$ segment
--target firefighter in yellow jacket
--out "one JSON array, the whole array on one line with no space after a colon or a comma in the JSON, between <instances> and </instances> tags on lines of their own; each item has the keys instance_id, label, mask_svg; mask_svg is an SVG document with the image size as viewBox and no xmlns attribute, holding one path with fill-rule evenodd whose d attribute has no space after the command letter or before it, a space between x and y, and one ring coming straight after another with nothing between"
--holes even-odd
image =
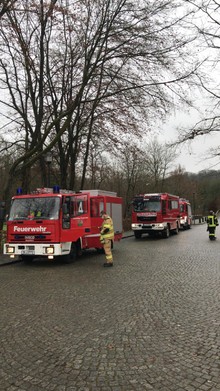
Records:
<instances>
[{"instance_id":1,"label":"firefighter in yellow jacket","mask_svg":"<svg viewBox=\"0 0 220 391\"><path fill-rule=\"evenodd\" d=\"M103 218L103 222L100 231L100 242L103 244L103 248L105 252L106 260L106 262L102 265L105 267L112 267L113 265L113 260L111 248L112 242L114 239L114 230L112 218L103 210L102 212L101 210L101 217Z\"/></svg>"},{"instance_id":2,"label":"firefighter in yellow jacket","mask_svg":"<svg viewBox=\"0 0 220 391\"><path fill-rule=\"evenodd\" d=\"M215 234L216 226L218 226L218 220L214 212L211 210L207 218L207 230L209 233L209 239L211 240L215 240L216 238Z\"/></svg>"}]
</instances>

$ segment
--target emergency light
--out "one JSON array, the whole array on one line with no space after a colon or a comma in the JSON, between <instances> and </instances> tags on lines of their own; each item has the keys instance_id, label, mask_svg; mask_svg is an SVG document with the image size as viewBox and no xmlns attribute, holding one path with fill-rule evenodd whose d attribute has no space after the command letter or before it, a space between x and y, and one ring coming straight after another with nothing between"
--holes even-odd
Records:
<instances>
[{"instance_id":1,"label":"emergency light","mask_svg":"<svg viewBox=\"0 0 220 391\"><path fill-rule=\"evenodd\" d=\"M17 188L16 193L18 195L22 195L22 188Z\"/></svg>"},{"instance_id":2,"label":"emergency light","mask_svg":"<svg viewBox=\"0 0 220 391\"><path fill-rule=\"evenodd\" d=\"M56 186L53 186L53 193L55 194L59 194L60 192L60 187L58 185L54 185Z\"/></svg>"}]
</instances>

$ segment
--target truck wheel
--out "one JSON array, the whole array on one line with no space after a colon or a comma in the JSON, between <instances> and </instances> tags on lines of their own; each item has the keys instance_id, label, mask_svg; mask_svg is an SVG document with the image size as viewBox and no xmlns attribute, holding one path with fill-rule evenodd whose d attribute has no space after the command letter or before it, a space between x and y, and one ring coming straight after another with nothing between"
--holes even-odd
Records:
<instances>
[{"instance_id":1,"label":"truck wheel","mask_svg":"<svg viewBox=\"0 0 220 391\"><path fill-rule=\"evenodd\" d=\"M169 226L167 226L162 233L162 237L165 238L169 238L170 234Z\"/></svg>"},{"instance_id":2,"label":"truck wheel","mask_svg":"<svg viewBox=\"0 0 220 391\"><path fill-rule=\"evenodd\" d=\"M76 259L77 257L78 247L76 243L74 241L71 245L70 253L68 255L64 255L64 259L65 263L69 264L73 263Z\"/></svg>"},{"instance_id":3,"label":"truck wheel","mask_svg":"<svg viewBox=\"0 0 220 391\"><path fill-rule=\"evenodd\" d=\"M104 254L104 249L102 248L96 248L98 254Z\"/></svg>"},{"instance_id":4,"label":"truck wheel","mask_svg":"<svg viewBox=\"0 0 220 391\"><path fill-rule=\"evenodd\" d=\"M141 238L142 234L140 231L134 231L134 235L136 239L137 239Z\"/></svg>"}]
</instances>

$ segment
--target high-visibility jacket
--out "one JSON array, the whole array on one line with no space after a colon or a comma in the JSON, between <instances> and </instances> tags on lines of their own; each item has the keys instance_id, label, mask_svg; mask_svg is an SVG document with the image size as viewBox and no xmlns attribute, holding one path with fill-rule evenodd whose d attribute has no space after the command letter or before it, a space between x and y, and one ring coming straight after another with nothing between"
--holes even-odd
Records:
<instances>
[{"instance_id":1,"label":"high-visibility jacket","mask_svg":"<svg viewBox=\"0 0 220 391\"><path fill-rule=\"evenodd\" d=\"M108 215L106 215L104 219L101 227L100 236L100 241L107 239L114 240L114 230L112 218Z\"/></svg>"},{"instance_id":2,"label":"high-visibility jacket","mask_svg":"<svg viewBox=\"0 0 220 391\"><path fill-rule=\"evenodd\" d=\"M216 227L218 224L218 220L216 216L214 215L210 215L207 217L207 221L208 227Z\"/></svg>"}]
</instances>

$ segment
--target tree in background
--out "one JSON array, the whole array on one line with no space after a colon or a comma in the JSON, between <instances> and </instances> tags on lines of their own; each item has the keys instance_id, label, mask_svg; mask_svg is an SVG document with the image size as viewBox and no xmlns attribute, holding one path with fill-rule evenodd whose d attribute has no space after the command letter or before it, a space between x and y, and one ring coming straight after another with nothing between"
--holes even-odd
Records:
<instances>
[{"instance_id":1,"label":"tree in background","mask_svg":"<svg viewBox=\"0 0 220 391\"><path fill-rule=\"evenodd\" d=\"M197 72L199 91L203 98L202 107L198 107L201 119L191 127L181 129L179 140L180 143L192 140L199 136L210 135L220 131L220 113L219 109L220 99L220 91L218 77L220 69L220 48L219 44L220 36L219 26L220 20L220 5L219 1L213 0L188 0L185 2L191 6L192 13L189 17L189 22L192 27L194 26L194 30L197 34L197 38L195 42L195 52L204 52L204 62ZM212 150L207 151L207 158L220 157L220 150L219 145L214 145Z\"/></svg>"},{"instance_id":2,"label":"tree in background","mask_svg":"<svg viewBox=\"0 0 220 391\"><path fill-rule=\"evenodd\" d=\"M143 160L143 151L137 147L137 145L131 143L127 143L127 145L122 148L121 156L119 160L119 164L118 171L122 173L123 181L123 188L124 210L124 219L130 212L130 204L131 200L134 194L140 186L141 181L146 178L146 173Z\"/></svg>"},{"instance_id":3,"label":"tree in background","mask_svg":"<svg viewBox=\"0 0 220 391\"><path fill-rule=\"evenodd\" d=\"M9 12L10 12L10 11L15 4L17 0L1 0L0 9L0 18L4 16L3 15Z\"/></svg>"},{"instance_id":4,"label":"tree in background","mask_svg":"<svg viewBox=\"0 0 220 391\"><path fill-rule=\"evenodd\" d=\"M209 210L214 210L215 212L220 209L220 196L219 187L220 189L219 176L220 172L218 171L213 170L210 170L206 171L202 171L195 176L193 179L197 181L198 185L197 205L200 206L200 210L202 214L207 214Z\"/></svg>"},{"instance_id":5,"label":"tree in background","mask_svg":"<svg viewBox=\"0 0 220 391\"><path fill-rule=\"evenodd\" d=\"M130 213L131 201L135 194L150 192L159 192L166 191L166 179L169 175L169 169L175 158L175 153L171 149L167 149L165 145L160 144L155 137L152 142L148 144L144 143L137 144L135 139L131 139L118 148L117 154L113 155L114 154L107 150L103 153L102 149L95 144L91 150L87 167L85 183L86 189L93 188L101 188L109 191L113 190L123 197L124 203L124 209L123 214L125 219ZM79 166L79 176L80 178L81 167Z\"/></svg>"},{"instance_id":6,"label":"tree in background","mask_svg":"<svg viewBox=\"0 0 220 391\"><path fill-rule=\"evenodd\" d=\"M86 172L92 146L98 142L103 151L111 150L113 155L124 141L124 135L142 138L155 118L165 115L173 104L173 95L178 99L185 99L184 86L193 76L198 64L185 61L190 52L189 47L194 37L186 35L176 27L183 21L186 14L178 13L179 6L185 2L158 0L150 2L145 1L109 0L72 3L67 0L39 1L24 1L16 0L16 7L7 8L0 21L0 76L1 88L8 92L0 102L4 107L4 139L12 159L9 175L4 191L6 199L14 181L20 179L26 190L31 184L26 181L32 177L31 170L36 164L42 176L42 183L46 183L45 154L51 149L59 171L59 183L63 187L75 187L76 177L81 165L81 189L86 182ZM19 155L13 153L19 148Z\"/></svg>"},{"instance_id":7,"label":"tree in background","mask_svg":"<svg viewBox=\"0 0 220 391\"><path fill-rule=\"evenodd\" d=\"M158 140L155 136L155 138L147 144L144 148L145 152L145 165L150 179L151 191L154 192L163 192L165 187L165 179L168 174L170 168L176 158L175 147L169 147L158 142Z\"/></svg>"}]
</instances>

